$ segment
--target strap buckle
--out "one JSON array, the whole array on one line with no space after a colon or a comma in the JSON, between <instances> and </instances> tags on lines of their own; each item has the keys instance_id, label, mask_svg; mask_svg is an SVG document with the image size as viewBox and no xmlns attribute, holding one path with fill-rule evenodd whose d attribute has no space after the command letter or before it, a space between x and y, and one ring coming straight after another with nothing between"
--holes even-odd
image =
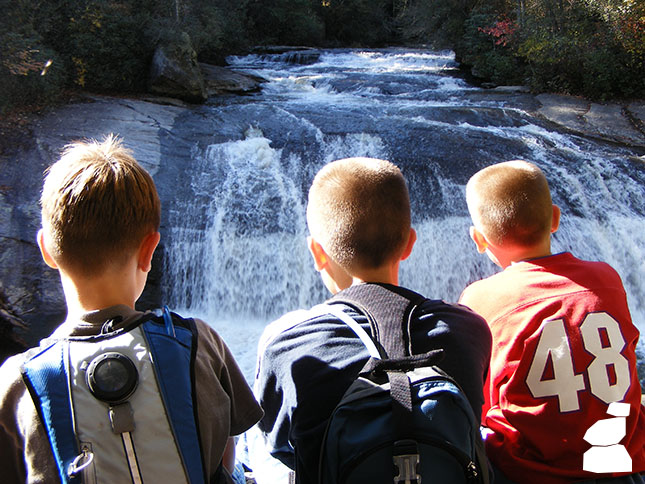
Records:
<instances>
[{"instance_id":1,"label":"strap buckle","mask_svg":"<svg viewBox=\"0 0 645 484\"><path fill-rule=\"evenodd\" d=\"M421 484L422 477L418 473L418 466L420 462L420 455L419 455L416 442L412 440L401 440L394 443L395 453L393 459L394 464L397 468L399 474L394 477L394 484L413 484L411 483ZM399 448L399 452L395 451Z\"/></svg>"}]
</instances>

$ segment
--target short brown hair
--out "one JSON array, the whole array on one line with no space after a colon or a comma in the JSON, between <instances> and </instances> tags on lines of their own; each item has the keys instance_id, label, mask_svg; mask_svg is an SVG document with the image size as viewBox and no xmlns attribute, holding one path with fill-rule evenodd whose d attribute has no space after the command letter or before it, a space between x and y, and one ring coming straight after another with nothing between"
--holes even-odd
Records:
<instances>
[{"instance_id":1,"label":"short brown hair","mask_svg":"<svg viewBox=\"0 0 645 484\"><path fill-rule=\"evenodd\" d=\"M86 275L102 272L110 263L125 261L138 246L147 234L158 230L160 222L160 202L155 185L151 177L137 162L117 138L109 134L102 143L95 140L72 143L65 148L59 160L47 170L41 198L42 218L43 227L49 236L48 250L59 265Z\"/></svg>"},{"instance_id":2,"label":"short brown hair","mask_svg":"<svg viewBox=\"0 0 645 484\"><path fill-rule=\"evenodd\" d=\"M402 251L410 233L410 203L407 185L400 169L388 161L368 158L348 158L329 163L318 172L309 191L307 211L307 221L312 237L321 244L329 256L343 268L350 271L357 268L378 268Z\"/></svg>"},{"instance_id":3,"label":"short brown hair","mask_svg":"<svg viewBox=\"0 0 645 484\"><path fill-rule=\"evenodd\" d=\"M476 173L468 182L466 192L469 211L475 225L490 241L499 245L510 244L526 246L533 246L550 234L552 218L552 201L547 180L541 169L534 164L521 160L512 160L487 167Z\"/></svg>"}]
</instances>

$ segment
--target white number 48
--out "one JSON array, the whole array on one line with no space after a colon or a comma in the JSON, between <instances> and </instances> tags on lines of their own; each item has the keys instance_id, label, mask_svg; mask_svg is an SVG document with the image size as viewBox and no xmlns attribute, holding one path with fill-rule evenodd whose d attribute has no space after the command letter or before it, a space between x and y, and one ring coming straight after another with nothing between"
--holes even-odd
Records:
<instances>
[{"instance_id":1,"label":"white number 48","mask_svg":"<svg viewBox=\"0 0 645 484\"><path fill-rule=\"evenodd\" d=\"M534 357L527 375L526 383L535 398L558 396L560 413L580 410L578 392L585 389L585 380L582 374L575 374L570 344L563 318L544 322ZM631 379L628 361L621 353L625 346L625 341L617 321L605 312L587 314L579 329L584 347L594 358L586 369L591 393L608 404L622 400L630 387ZM552 378L547 379L543 377L550 358L552 363Z\"/></svg>"}]
</instances>

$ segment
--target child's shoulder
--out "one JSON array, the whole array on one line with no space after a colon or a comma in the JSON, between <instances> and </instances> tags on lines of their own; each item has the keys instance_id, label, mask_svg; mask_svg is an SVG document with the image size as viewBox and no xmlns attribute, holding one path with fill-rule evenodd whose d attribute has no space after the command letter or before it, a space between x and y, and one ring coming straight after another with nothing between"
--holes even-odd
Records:
<instances>
[{"instance_id":1,"label":"child's shoulder","mask_svg":"<svg viewBox=\"0 0 645 484\"><path fill-rule=\"evenodd\" d=\"M568 252L555 254L545 259L544 272L554 279L560 277L589 289L594 290L622 289L623 287L621 278L616 269L608 263L603 261L589 260L581 259Z\"/></svg>"},{"instance_id":2,"label":"child's shoulder","mask_svg":"<svg viewBox=\"0 0 645 484\"><path fill-rule=\"evenodd\" d=\"M259 342L259 352L261 353L278 338L288 333L295 328L305 323L324 316L323 304L307 310L305 309L300 309L289 312L269 324L264 330Z\"/></svg>"},{"instance_id":3,"label":"child's shoulder","mask_svg":"<svg viewBox=\"0 0 645 484\"><path fill-rule=\"evenodd\" d=\"M470 297L480 294L488 294L492 290L496 288L506 288L509 286L503 282L509 277L509 272L504 270L478 280L473 281L466 286L459 300L460 304L466 295Z\"/></svg>"}]
</instances>

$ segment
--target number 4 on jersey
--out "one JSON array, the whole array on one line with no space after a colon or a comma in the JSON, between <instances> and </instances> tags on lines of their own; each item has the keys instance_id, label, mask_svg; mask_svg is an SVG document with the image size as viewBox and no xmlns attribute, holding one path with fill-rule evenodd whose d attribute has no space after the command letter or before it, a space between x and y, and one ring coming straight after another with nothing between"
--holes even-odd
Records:
<instances>
[{"instance_id":1,"label":"number 4 on jersey","mask_svg":"<svg viewBox=\"0 0 645 484\"><path fill-rule=\"evenodd\" d=\"M578 392L586 389L584 375L575 373L571 347L563 319L544 321L534 357L528 372L526 383L535 398L558 396L560 413L580 410ZM625 346L625 340L621 332L618 322L605 312L587 314L579 329L584 347L594 358L586 369L591 393L608 404L622 400L630 386L631 378L628 360L621 354ZM550 361L552 365L552 375L548 378L543 377Z\"/></svg>"}]
</instances>

